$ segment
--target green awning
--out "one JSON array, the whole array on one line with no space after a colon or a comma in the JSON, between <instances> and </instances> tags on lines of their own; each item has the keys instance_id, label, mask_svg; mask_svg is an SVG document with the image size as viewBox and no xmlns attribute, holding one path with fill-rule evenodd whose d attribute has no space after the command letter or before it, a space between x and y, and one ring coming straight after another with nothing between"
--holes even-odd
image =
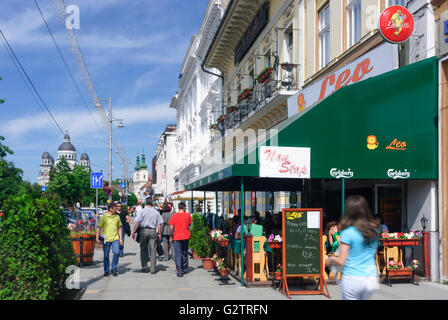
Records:
<instances>
[{"instance_id":1,"label":"green awning","mask_svg":"<svg viewBox=\"0 0 448 320\"><path fill-rule=\"evenodd\" d=\"M438 176L437 124L438 120L438 81L437 58L433 57L340 89L316 105L278 124L274 129L278 129L277 142L280 147L307 147L311 149L311 178L336 179L343 176L354 179L423 179L436 180ZM209 190L230 191L239 190L240 176L245 177L245 190L252 191L301 190L301 179L276 179L259 177L258 147L246 155L241 163L221 167L213 172L205 174L186 186L186 190ZM269 146L273 139L267 139L264 144ZM256 159L255 164L249 164L248 159Z\"/></svg>"}]
</instances>

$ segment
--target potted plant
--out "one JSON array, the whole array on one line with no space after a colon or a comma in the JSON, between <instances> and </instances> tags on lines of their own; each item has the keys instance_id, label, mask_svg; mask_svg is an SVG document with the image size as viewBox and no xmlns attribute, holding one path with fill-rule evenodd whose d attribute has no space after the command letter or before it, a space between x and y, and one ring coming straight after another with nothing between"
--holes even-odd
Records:
<instances>
[{"instance_id":1,"label":"potted plant","mask_svg":"<svg viewBox=\"0 0 448 320\"><path fill-rule=\"evenodd\" d=\"M224 259L222 259L222 258L218 260L216 264L217 267L221 276L226 277L228 273L227 267L225 266Z\"/></svg>"},{"instance_id":2,"label":"potted plant","mask_svg":"<svg viewBox=\"0 0 448 320\"><path fill-rule=\"evenodd\" d=\"M282 69L287 71L290 72L291 72L294 67L298 65L287 62L283 62L285 63L281 63L280 65Z\"/></svg>"},{"instance_id":3,"label":"potted plant","mask_svg":"<svg viewBox=\"0 0 448 320\"><path fill-rule=\"evenodd\" d=\"M229 239L228 239L227 235L222 235L222 233L218 239L218 244L222 247L228 247L229 243Z\"/></svg>"},{"instance_id":4,"label":"potted plant","mask_svg":"<svg viewBox=\"0 0 448 320\"><path fill-rule=\"evenodd\" d=\"M275 269L274 274L274 280L281 280L282 274L282 265L280 264L279 263Z\"/></svg>"},{"instance_id":5,"label":"potted plant","mask_svg":"<svg viewBox=\"0 0 448 320\"><path fill-rule=\"evenodd\" d=\"M89 264L93 264L93 258L95 249L96 241L96 233L95 224L89 223L88 227L84 225L81 220L77 220L76 223L70 223L67 228L70 230L70 235L72 242L73 248L78 262L82 265Z\"/></svg>"},{"instance_id":6,"label":"potted plant","mask_svg":"<svg viewBox=\"0 0 448 320\"><path fill-rule=\"evenodd\" d=\"M388 275L391 276L410 276L412 273L412 269L406 268L404 268L401 262L397 262L393 259L388 262Z\"/></svg>"},{"instance_id":7,"label":"potted plant","mask_svg":"<svg viewBox=\"0 0 448 320\"><path fill-rule=\"evenodd\" d=\"M209 230L206 225L205 217L196 213L192 217L193 223L190 232L191 235L189 244L192 251L198 255L203 261L204 268L213 268L210 257L211 257L213 248L213 243L211 239L208 235L209 234Z\"/></svg>"},{"instance_id":8,"label":"potted plant","mask_svg":"<svg viewBox=\"0 0 448 320\"><path fill-rule=\"evenodd\" d=\"M273 249L277 249L282 247L282 239L280 235L277 235L271 234L268 239L269 247Z\"/></svg>"},{"instance_id":9,"label":"potted plant","mask_svg":"<svg viewBox=\"0 0 448 320\"><path fill-rule=\"evenodd\" d=\"M252 94L253 88L247 88L243 90L238 97L238 102L241 102L243 100L250 99L252 98Z\"/></svg>"},{"instance_id":10,"label":"potted plant","mask_svg":"<svg viewBox=\"0 0 448 320\"><path fill-rule=\"evenodd\" d=\"M423 236L421 231L411 231L408 233L397 232L395 233L383 233L382 232L380 242L381 240L381 245L386 246L415 246L419 244L420 240Z\"/></svg>"},{"instance_id":11,"label":"potted plant","mask_svg":"<svg viewBox=\"0 0 448 320\"><path fill-rule=\"evenodd\" d=\"M273 71L271 67L266 67L256 78L256 80L260 83L266 83L270 81L270 76L272 72Z\"/></svg>"},{"instance_id":12,"label":"potted plant","mask_svg":"<svg viewBox=\"0 0 448 320\"><path fill-rule=\"evenodd\" d=\"M218 123L221 123L225 121L226 117L226 115L221 115L217 120Z\"/></svg>"}]
</instances>

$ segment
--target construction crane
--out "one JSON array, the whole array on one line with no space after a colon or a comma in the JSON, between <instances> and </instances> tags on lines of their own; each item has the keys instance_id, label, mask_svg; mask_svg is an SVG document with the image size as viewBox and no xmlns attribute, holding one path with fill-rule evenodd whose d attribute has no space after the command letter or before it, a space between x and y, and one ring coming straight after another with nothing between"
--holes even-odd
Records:
<instances>
[{"instance_id":1,"label":"construction crane","mask_svg":"<svg viewBox=\"0 0 448 320\"><path fill-rule=\"evenodd\" d=\"M63 0L53 0L57 10L57 12L66 32L66 36L69 41L70 48L76 59L79 70L92 100L103 121L105 122L106 126L110 126L111 119L111 114L107 115L101 104L101 100L98 96L83 56L73 28L66 28L66 18L67 8ZM113 135L113 139L117 152L123 165L125 165L125 158L121 154L113 131L111 130L110 140ZM112 182L111 162L109 165L109 178L111 184ZM111 158L111 142L109 142L109 154ZM119 125L119 127L123 127L122 121Z\"/></svg>"}]
</instances>

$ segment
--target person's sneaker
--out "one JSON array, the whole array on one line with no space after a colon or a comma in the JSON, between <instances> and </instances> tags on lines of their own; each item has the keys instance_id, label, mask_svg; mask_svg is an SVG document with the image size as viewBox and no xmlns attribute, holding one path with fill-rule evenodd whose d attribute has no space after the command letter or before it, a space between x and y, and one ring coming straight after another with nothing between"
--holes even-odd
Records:
<instances>
[{"instance_id":1,"label":"person's sneaker","mask_svg":"<svg viewBox=\"0 0 448 320\"><path fill-rule=\"evenodd\" d=\"M183 274L179 274L178 272L177 277L183 277Z\"/></svg>"},{"instance_id":2,"label":"person's sneaker","mask_svg":"<svg viewBox=\"0 0 448 320\"><path fill-rule=\"evenodd\" d=\"M113 276L118 276L118 274L117 270L113 270L112 272Z\"/></svg>"},{"instance_id":3,"label":"person's sneaker","mask_svg":"<svg viewBox=\"0 0 448 320\"><path fill-rule=\"evenodd\" d=\"M149 273L150 270L147 268L143 268L142 271L144 273Z\"/></svg>"},{"instance_id":4,"label":"person's sneaker","mask_svg":"<svg viewBox=\"0 0 448 320\"><path fill-rule=\"evenodd\" d=\"M107 277L111 274L109 272L105 272L104 275L104 277Z\"/></svg>"}]
</instances>

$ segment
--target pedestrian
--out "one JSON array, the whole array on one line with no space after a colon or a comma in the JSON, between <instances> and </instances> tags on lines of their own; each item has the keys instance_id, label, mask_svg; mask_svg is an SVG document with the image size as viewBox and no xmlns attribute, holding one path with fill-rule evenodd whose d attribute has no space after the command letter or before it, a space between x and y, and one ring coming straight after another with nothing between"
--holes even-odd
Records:
<instances>
[{"instance_id":1,"label":"pedestrian","mask_svg":"<svg viewBox=\"0 0 448 320\"><path fill-rule=\"evenodd\" d=\"M138 215L140 211L142 211L144 207L144 203L142 203L141 199L140 201L139 199L138 204L135 209L135 216L137 216Z\"/></svg>"},{"instance_id":2,"label":"pedestrian","mask_svg":"<svg viewBox=\"0 0 448 320\"><path fill-rule=\"evenodd\" d=\"M123 244L120 244L120 249L119 253L120 257L124 257L124 247L125 235L129 236L131 235L131 231L129 223L130 221L130 217L128 212L124 207L123 209L122 203L118 202L117 205L117 214L119 215L122 226L121 226L123 238Z\"/></svg>"},{"instance_id":3,"label":"pedestrian","mask_svg":"<svg viewBox=\"0 0 448 320\"><path fill-rule=\"evenodd\" d=\"M174 213L172 209L172 205L170 203L166 203L168 204L161 210L163 211L162 215L163 223L162 236L164 256L164 261L169 261L170 258L170 254L173 260L175 260L174 245L173 240L171 237L171 230L169 222Z\"/></svg>"},{"instance_id":4,"label":"pedestrian","mask_svg":"<svg viewBox=\"0 0 448 320\"><path fill-rule=\"evenodd\" d=\"M169 221L170 226L170 230L171 236L174 242L175 260L176 268L176 272L178 277L182 277L186 271L188 267L188 251L190 235L190 231L189 228L192 223L192 219L190 214L185 211L186 207L185 202L180 202L178 206L179 211L172 216Z\"/></svg>"},{"instance_id":5,"label":"pedestrian","mask_svg":"<svg viewBox=\"0 0 448 320\"><path fill-rule=\"evenodd\" d=\"M123 236L121 226L122 226L120 218L116 213L117 208L113 202L108 205L108 211L101 216L98 226L96 237L96 242L103 244L103 248L104 258L103 257L104 271L105 271L104 276L109 276L110 268L110 262L109 257L111 248L113 254L111 270L113 275L116 276L118 275L117 267L118 267L120 245L123 245ZM104 243L100 241L100 233L105 235Z\"/></svg>"},{"instance_id":6,"label":"pedestrian","mask_svg":"<svg viewBox=\"0 0 448 320\"><path fill-rule=\"evenodd\" d=\"M329 257L326 262L326 266L336 265L337 266L343 266L342 277L340 282L343 300L366 300L379 288L378 279L378 274L375 257L379 243L377 229L377 225L373 219L371 212L366 199L361 196L350 196L346 201L344 215L341 221L341 230L339 250L338 256Z\"/></svg>"},{"instance_id":7,"label":"pedestrian","mask_svg":"<svg viewBox=\"0 0 448 320\"><path fill-rule=\"evenodd\" d=\"M156 253L157 239L161 239L161 229L163 221L162 217L158 211L153 206L152 198L147 198L145 208L137 213L134 227L131 238L135 240L136 234L136 230L140 227L139 235L140 243L140 255L142 268L142 272L147 273L149 272L148 265L148 250L149 248L150 260L150 268L151 274L156 274Z\"/></svg>"}]
</instances>

